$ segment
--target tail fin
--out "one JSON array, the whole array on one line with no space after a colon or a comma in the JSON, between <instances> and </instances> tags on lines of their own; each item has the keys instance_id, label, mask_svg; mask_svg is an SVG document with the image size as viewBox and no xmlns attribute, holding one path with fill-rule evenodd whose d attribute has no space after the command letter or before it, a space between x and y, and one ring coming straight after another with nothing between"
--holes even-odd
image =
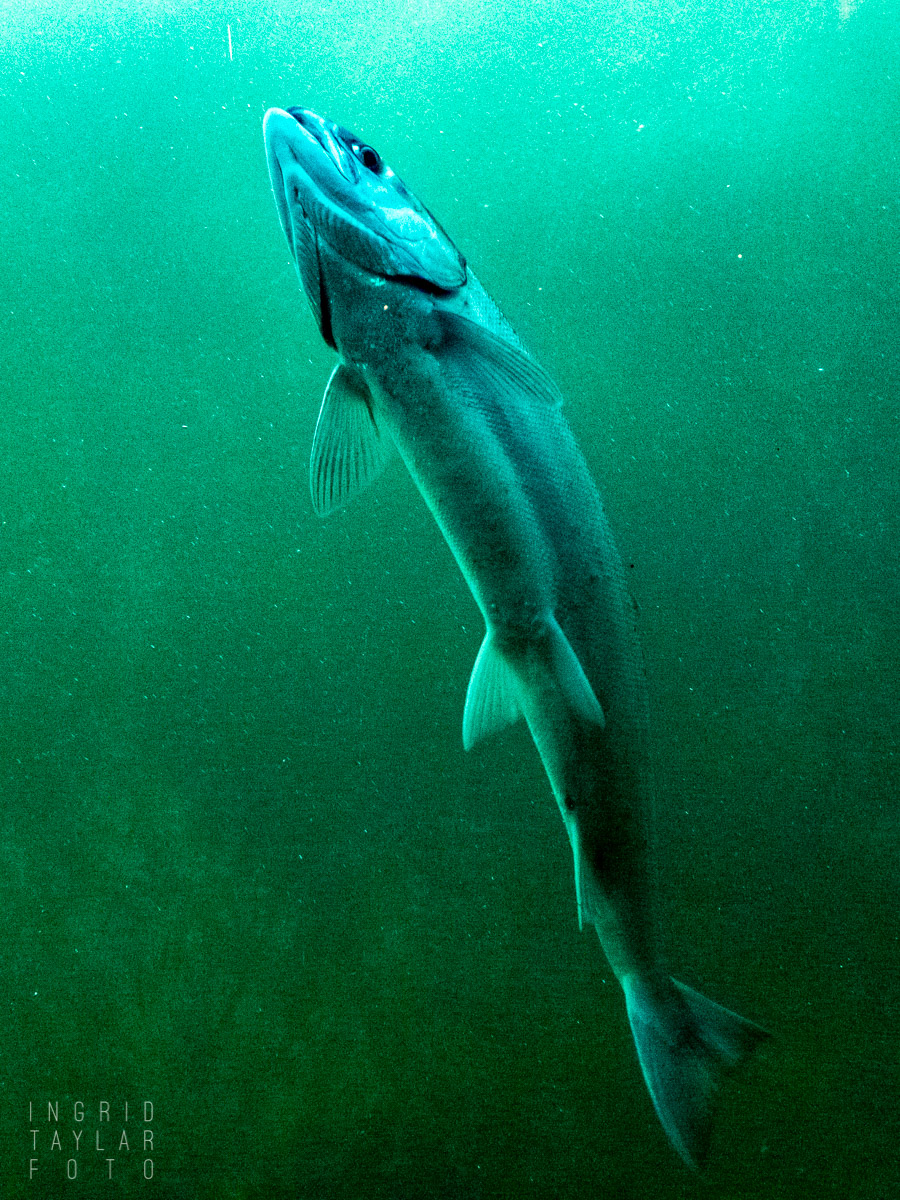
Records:
<instances>
[{"instance_id":1,"label":"tail fin","mask_svg":"<svg viewBox=\"0 0 900 1200\"><path fill-rule=\"evenodd\" d=\"M709 1145L714 1099L722 1079L745 1060L760 1041L771 1036L765 1030L675 980L646 981L630 975L623 982L629 1018L640 1064L657 1114L668 1137L687 1164L695 1168L703 1164Z\"/></svg>"}]
</instances>

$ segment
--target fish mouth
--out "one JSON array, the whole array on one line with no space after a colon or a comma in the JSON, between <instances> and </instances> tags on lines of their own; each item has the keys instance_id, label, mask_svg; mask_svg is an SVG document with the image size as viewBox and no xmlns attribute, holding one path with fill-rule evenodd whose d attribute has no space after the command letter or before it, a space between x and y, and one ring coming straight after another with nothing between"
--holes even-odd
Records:
<instances>
[{"instance_id":1,"label":"fish mouth","mask_svg":"<svg viewBox=\"0 0 900 1200\"><path fill-rule=\"evenodd\" d=\"M271 108L265 115L263 127L270 167L276 162L293 162L321 190L328 192L337 183L331 171L336 171L344 184L355 185L360 182L360 169L356 158L340 140L346 134L348 144L356 139L346 131L309 110L295 106L287 109Z\"/></svg>"},{"instance_id":2,"label":"fish mouth","mask_svg":"<svg viewBox=\"0 0 900 1200\"><path fill-rule=\"evenodd\" d=\"M270 108L264 116L263 131L269 169L281 222L291 247L295 249L289 210L299 206L308 219L308 202L304 203L304 195L315 204L315 196L352 209L355 190L361 179L360 165L347 146L355 141L351 133L309 110L296 106L288 109Z\"/></svg>"},{"instance_id":3,"label":"fish mouth","mask_svg":"<svg viewBox=\"0 0 900 1200\"><path fill-rule=\"evenodd\" d=\"M328 345L335 347L330 304L322 274L318 236L308 211L310 197L306 189L318 190L316 175L329 170L322 160L323 150L334 164L335 159L328 132L316 116L301 109L291 111L274 108L267 112L264 121L264 137L273 193L280 220L305 293L323 337Z\"/></svg>"},{"instance_id":4,"label":"fish mouth","mask_svg":"<svg viewBox=\"0 0 900 1200\"><path fill-rule=\"evenodd\" d=\"M350 130L299 106L287 109L271 108L264 117L264 138L275 200L281 223L293 255L299 266L309 242L308 232L370 275L423 282L441 291L456 290L466 282L465 260L426 208L406 188L370 147L366 147ZM304 286L315 283L311 266L306 274L300 269ZM373 154L377 164L374 168L365 157L366 152Z\"/></svg>"},{"instance_id":5,"label":"fish mouth","mask_svg":"<svg viewBox=\"0 0 900 1200\"><path fill-rule=\"evenodd\" d=\"M306 136L314 141L328 156L333 164L345 179L352 184L359 183L360 174L355 157L333 136L333 125L314 112L297 106L293 106L283 111L292 116Z\"/></svg>"},{"instance_id":6,"label":"fish mouth","mask_svg":"<svg viewBox=\"0 0 900 1200\"><path fill-rule=\"evenodd\" d=\"M290 142L285 133L285 121L293 119L284 110L273 108L266 112L263 124L264 142L272 187L280 221L292 253L295 253L295 242L292 222L287 201L287 186L282 165L282 156L290 147Z\"/></svg>"}]
</instances>

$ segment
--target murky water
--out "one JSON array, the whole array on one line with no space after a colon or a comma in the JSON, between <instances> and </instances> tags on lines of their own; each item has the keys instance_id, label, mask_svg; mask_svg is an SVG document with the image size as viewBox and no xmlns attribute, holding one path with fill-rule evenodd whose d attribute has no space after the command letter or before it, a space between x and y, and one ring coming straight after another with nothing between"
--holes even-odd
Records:
<instances>
[{"instance_id":1,"label":"murky water","mask_svg":"<svg viewBox=\"0 0 900 1200\"><path fill-rule=\"evenodd\" d=\"M900 1193L897 740L898 276L898 14L885 0L760 5L399 3L220 4L2 2L0 318L4 373L0 468L3 1007L2 1194L12 1197L646 1197L890 1199ZM691 1176L666 1143L641 1080L620 997L593 935L577 933L569 846L535 752L521 728L463 754L459 722L481 621L440 535L399 463L359 502L319 522L307 496L308 447L331 360L301 297L271 199L259 126L266 107L300 103L359 129L429 205L562 388L629 565L650 677L657 765L659 869L670 957L683 977L778 1035L724 1096L706 1180Z\"/></svg>"}]
</instances>

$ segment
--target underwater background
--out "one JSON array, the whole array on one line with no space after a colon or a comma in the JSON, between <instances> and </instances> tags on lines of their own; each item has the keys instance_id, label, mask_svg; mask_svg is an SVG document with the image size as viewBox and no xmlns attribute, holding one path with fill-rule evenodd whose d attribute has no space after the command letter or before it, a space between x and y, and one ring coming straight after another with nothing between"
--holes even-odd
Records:
<instances>
[{"instance_id":1,"label":"underwater background","mask_svg":"<svg viewBox=\"0 0 900 1200\"><path fill-rule=\"evenodd\" d=\"M0 340L2 344L0 670L0 920L0 1192L4 1197L331 1198L627 1197L891 1200L900 1194L900 971L898 967L898 242L900 11L886 0L508 3L468 0L320 0L298 4L5 0L0 5ZM777 1035L723 1094L707 1173L693 1176L666 1143L640 1075L621 997L592 932L578 933L568 840L528 733L519 726L464 754L460 734L465 687L481 638L481 619L444 542L399 461L358 501L323 522L312 513L306 469L315 416L333 360L306 308L272 202L260 129L266 108L306 105L358 131L428 205L567 397L567 412L603 493L637 600L651 692L657 787L657 857L668 957L678 976Z\"/></svg>"}]
</instances>

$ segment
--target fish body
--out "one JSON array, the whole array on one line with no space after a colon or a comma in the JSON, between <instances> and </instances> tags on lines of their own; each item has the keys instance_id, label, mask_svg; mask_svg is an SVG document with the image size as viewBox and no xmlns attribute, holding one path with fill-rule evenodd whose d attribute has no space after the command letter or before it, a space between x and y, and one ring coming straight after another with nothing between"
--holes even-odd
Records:
<instances>
[{"instance_id":1,"label":"fish body","mask_svg":"<svg viewBox=\"0 0 900 1200\"><path fill-rule=\"evenodd\" d=\"M713 1098L720 1080L767 1035L758 1027L670 978L661 959L649 877L651 796L646 686L634 611L621 562L593 479L562 412L561 396L552 380L533 359L437 222L373 150L349 131L305 109L270 110L265 119L265 138L276 206L307 297L324 338L340 355L322 404L311 454L311 490L316 511L324 514L351 498L375 477L396 448L446 538L484 618L486 632L469 684L462 723L465 747L524 717L556 797L573 851L579 922L593 924L624 995L641 1066L661 1122L680 1155L692 1166L703 1161L709 1141Z\"/></svg>"}]
</instances>

